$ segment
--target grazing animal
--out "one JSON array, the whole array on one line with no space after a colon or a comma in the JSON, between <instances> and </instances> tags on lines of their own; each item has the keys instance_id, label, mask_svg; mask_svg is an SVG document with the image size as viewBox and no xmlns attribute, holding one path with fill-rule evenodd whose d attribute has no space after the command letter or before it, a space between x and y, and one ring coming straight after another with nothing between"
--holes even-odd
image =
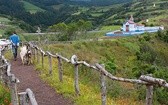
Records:
<instances>
[{"instance_id":1,"label":"grazing animal","mask_svg":"<svg viewBox=\"0 0 168 105\"><path fill-rule=\"evenodd\" d=\"M22 62L23 66L25 64L28 64L28 66L31 62L31 50L30 50L28 45L24 45L19 49L21 50L20 55Z\"/></svg>"}]
</instances>

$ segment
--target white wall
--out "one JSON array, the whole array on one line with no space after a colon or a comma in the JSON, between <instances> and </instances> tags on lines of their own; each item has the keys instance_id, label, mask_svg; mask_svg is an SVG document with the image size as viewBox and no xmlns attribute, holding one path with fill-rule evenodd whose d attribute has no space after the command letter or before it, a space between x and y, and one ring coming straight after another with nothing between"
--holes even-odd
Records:
<instances>
[{"instance_id":1,"label":"white wall","mask_svg":"<svg viewBox=\"0 0 168 105\"><path fill-rule=\"evenodd\" d=\"M129 27L129 31L135 31L136 29L135 24L130 24Z\"/></svg>"}]
</instances>

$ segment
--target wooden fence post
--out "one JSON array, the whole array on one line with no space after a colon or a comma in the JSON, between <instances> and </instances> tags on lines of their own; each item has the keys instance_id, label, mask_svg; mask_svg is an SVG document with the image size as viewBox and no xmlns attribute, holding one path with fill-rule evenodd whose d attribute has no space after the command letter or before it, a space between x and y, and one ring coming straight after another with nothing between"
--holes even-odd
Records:
<instances>
[{"instance_id":1,"label":"wooden fence post","mask_svg":"<svg viewBox=\"0 0 168 105\"><path fill-rule=\"evenodd\" d=\"M0 68L0 79L2 83L3 81L3 68ZM1 54L0 55L0 66L2 66L3 65L2 58ZM0 52L1 53L1 50Z\"/></svg>"},{"instance_id":2,"label":"wooden fence post","mask_svg":"<svg viewBox=\"0 0 168 105\"><path fill-rule=\"evenodd\" d=\"M78 80L79 82L78 71L78 64L73 65L75 66L75 90L77 95L79 95L79 84Z\"/></svg>"},{"instance_id":3,"label":"wooden fence post","mask_svg":"<svg viewBox=\"0 0 168 105\"><path fill-rule=\"evenodd\" d=\"M146 105L152 105L153 91L153 85L146 85L147 89L146 90Z\"/></svg>"},{"instance_id":4,"label":"wooden fence post","mask_svg":"<svg viewBox=\"0 0 168 105\"><path fill-rule=\"evenodd\" d=\"M144 76L146 75L141 75L140 80L142 80L150 83L152 84L146 84L146 89L147 87L146 92L146 105L152 105L152 102L153 98L152 100L153 96L153 87L152 82L155 82L153 84L159 83L157 84L165 83L165 80L161 79L157 79L152 77L152 74L147 74L149 75Z\"/></svg>"},{"instance_id":5,"label":"wooden fence post","mask_svg":"<svg viewBox=\"0 0 168 105\"><path fill-rule=\"evenodd\" d=\"M5 85L8 86L9 86L9 81L10 81L8 76L7 75L7 68L10 66L6 65L2 70L2 79Z\"/></svg>"},{"instance_id":6,"label":"wooden fence post","mask_svg":"<svg viewBox=\"0 0 168 105\"><path fill-rule=\"evenodd\" d=\"M26 92L20 92L22 93L18 93L20 102L19 101L19 105L29 105L28 101L28 97Z\"/></svg>"},{"instance_id":7,"label":"wooden fence post","mask_svg":"<svg viewBox=\"0 0 168 105\"><path fill-rule=\"evenodd\" d=\"M63 82L63 71L62 64L62 60L59 56L57 57L58 61L58 65L59 77L60 82Z\"/></svg>"},{"instance_id":8,"label":"wooden fence post","mask_svg":"<svg viewBox=\"0 0 168 105\"><path fill-rule=\"evenodd\" d=\"M52 58L50 54L48 53L50 52L47 52L49 64L49 75L52 75Z\"/></svg>"},{"instance_id":9,"label":"wooden fence post","mask_svg":"<svg viewBox=\"0 0 168 105\"><path fill-rule=\"evenodd\" d=\"M39 50L37 48L36 52L37 58L37 62L39 65Z\"/></svg>"},{"instance_id":10,"label":"wooden fence post","mask_svg":"<svg viewBox=\"0 0 168 105\"><path fill-rule=\"evenodd\" d=\"M34 93L28 88L27 87L26 92L29 98L31 105L38 105L37 101L36 101Z\"/></svg>"},{"instance_id":11,"label":"wooden fence post","mask_svg":"<svg viewBox=\"0 0 168 105\"><path fill-rule=\"evenodd\" d=\"M34 55L33 59L34 57L34 61L35 63L36 53L36 48L34 48Z\"/></svg>"},{"instance_id":12,"label":"wooden fence post","mask_svg":"<svg viewBox=\"0 0 168 105\"><path fill-rule=\"evenodd\" d=\"M41 53L41 58L42 68L44 68L44 55L42 51Z\"/></svg>"},{"instance_id":13,"label":"wooden fence post","mask_svg":"<svg viewBox=\"0 0 168 105\"><path fill-rule=\"evenodd\" d=\"M13 73L10 77L10 87L11 95L11 99L12 105L19 105L18 97L17 92L17 81Z\"/></svg>"},{"instance_id":14,"label":"wooden fence post","mask_svg":"<svg viewBox=\"0 0 168 105\"><path fill-rule=\"evenodd\" d=\"M106 105L106 85L105 76L100 70L100 73L101 77L100 75L101 83L101 95L102 101L102 105ZM100 65L104 68L106 67L104 65Z\"/></svg>"},{"instance_id":15,"label":"wooden fence post","mask_svg":"<svg viewBox=\"0 0 168 105\"><path fill-rule=\"evenodd\" d=\"M74 54L71 58L71 62L74 66L75 70L75 76L74 80L75 78L74 83L75 91L77 95L81 94L78 92L80 92L79 87L79 81L78 83L79 79L78 74L78 69L77 56L75 55Z\"/></svg>"}]
</instances>

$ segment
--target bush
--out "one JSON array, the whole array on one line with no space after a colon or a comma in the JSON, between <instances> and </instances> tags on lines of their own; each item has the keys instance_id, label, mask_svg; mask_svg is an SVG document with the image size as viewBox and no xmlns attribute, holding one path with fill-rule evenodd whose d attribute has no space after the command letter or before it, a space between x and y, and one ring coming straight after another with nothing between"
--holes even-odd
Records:
<instances>
[{"instance_id":1,"label":"bush","mask_svg":"<svg viewBox=\"0 0 168 105\"><path fill-rule=\"evenodd\" d=\"M157 87L155 91L156 96L159 96L154 98L157 98L153 100L156 100L160 103L166 105L168 104L168 100L167 102L168 98L168 89L162 88L164 87ZM159 70L155 71L154 76L154 77L161 78L167 81L168 81L168 68L160 68Z\"/></svg>"},{"instance_id":2,"label":"bush","mask_svg":"<svg viewBox=\"0 0 168 105\"><path fill-rule=\"evenodd\" d=\"M167 43L168 43L168 31L163 31L159 30L157 33L157 37L161 40Z\"/></svg>"},{"instance_id":3,"label":"bush","mask_svg":"<svg viewBox=\"0 0 168 105\"><path fill-rule=\"evenodd\" d=\"M10 96L9 89L1 84L0 85L0 105L9 105L10 103L10 99L11 101Z\"/></svg>"},{"instance_id":4,"label":"bush","mask_svg":"<svg viewBox=\"0 0 168 105\"><path fill-rule=\"evenodd\" d=\"M151 37L148 35L146 36L144 36L144 38L146 41L150 41Z\"/></svg>"},{"instance_id":5,"label":"bush","mask_svg":"<svg viewBox=\"0 0 168 105\"><path fill-rule=\"evenodd\" d=\"M10 34L11 36L15 30L15 28L7 28L5 31L4 36L2 37L7 38L9 38Z\"/></svg>"}]
</instances>

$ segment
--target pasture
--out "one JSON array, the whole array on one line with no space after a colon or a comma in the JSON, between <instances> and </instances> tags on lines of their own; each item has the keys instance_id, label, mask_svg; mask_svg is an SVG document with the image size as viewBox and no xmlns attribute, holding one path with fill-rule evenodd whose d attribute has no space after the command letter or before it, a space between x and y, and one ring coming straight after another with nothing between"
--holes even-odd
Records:
<instances>
[{"instance_id":1,"label":"pasture","mask_svg":"<svg viewBox=\"0 0 168 105\"><path fill-rule=\"evenodd\" d=\"M20 1L24 4L24 8L25 8L27 12L33 13L31 14L38 12L44 12L46 10L39 8L41 7L38 7L30 3L25 1Z\"/></svg>"}]
</instances>

